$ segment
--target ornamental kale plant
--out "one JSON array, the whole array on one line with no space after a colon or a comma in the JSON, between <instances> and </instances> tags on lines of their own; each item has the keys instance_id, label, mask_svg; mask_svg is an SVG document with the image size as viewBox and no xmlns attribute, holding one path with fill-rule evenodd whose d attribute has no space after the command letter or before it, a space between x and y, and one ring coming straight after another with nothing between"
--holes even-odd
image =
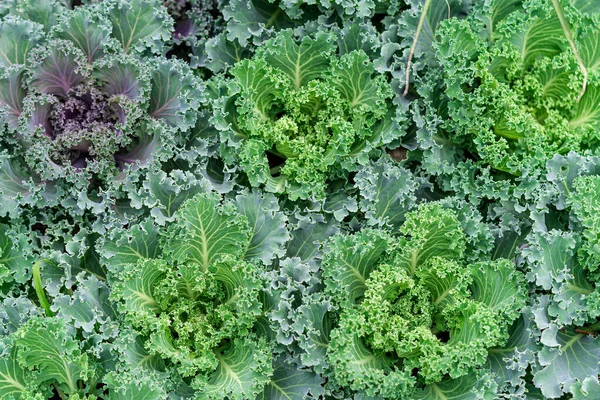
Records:
<instances>
[{"instance_id":1,"label":"ornamental kale plant","mask_svg":"<svg viewBox=\"0 0 600 400\"><path fill-rule=\"evenodd\" d=\"M597 1L575 0L310 0L0 0L0 400L287 400L598 399L600 391L600 157L598 152L600 121L600 7Z\"/></svg>"},{"instance_id":2,"label":"ornamental kale plant","mask_svg":"<svg viewBox=\"0 0 600 400\"><path fill-rule=\"evenodd\" d=\"M597 29L598 11L582 2L565 3L557 0L545 2L496 1L482 2L475 6L466 20L448 20L439 31L441 40L435 45L437 58L443 75L432 75L432 79L442 79L447 100L440 111L444 130L452 133L452 139L496 169L516 174L533 165L542 166L555 154L596 148L600 91L598 84L599 55L597 51L598 35Z\"/></svg>"},{"instance_id":3,"label":"ornamental kale plant","mask_svg":"<svg viewBox=\"0 0 600 400\"><path fill-rule=\"evenodd\" d=\"M395 238L382 231L366 230L351 236L337 236L328 245L329 251L323 264L326 291L340 310L339 326L332 331L327 355L333 370L333 378L342 386L349 387L365 396L388 398L411 397L418 387L417 392L441 390L435 387L460 386L464 394L476 388L482 394L489 390L483 380L473 381L474 375L485 362L490 348L503 346L508 336L508 330L526 303L525 278L509 260L502 259L465 263L466 240L455 213L432 202L409 214L401 230L403 237ZM448 379L461 379L456 383L450 383Z\"/></svg>"},{"instance_id":4,"label":"ornamental kale plant","mask_svg":"<svg viewBox=\"0 0 600 400\"><path fill-rule=\"evenodd\" d=\"M30 210L67 207L76 217L93 208L96 214L107 212L122 195L118 194L120 183L125 182L129 173L134 170L147 168L173 158L176 147L184 142L188 129L195 124L197 109L202 98L202 90L199 82L184 63L162 57L172 24L165 10L154 2L141 0L132 2L111 1L68 9L58 3L44 2L53 12L37 13L36 4L28 3L3 17L0 28L0 62L3 71L0 85L3 125L1 143L3 214L27 215Z\"/></svg>"},{"instance_id":5,"label":"ornamental kale plant","mask_svg":"<svg viewBox=\"0 0 600 400\"><path fill-rule=\"evenodd\" d=\"M231 71L233 78L226 83L226 95L215 102L216 126L221 130L222 156L227 163L239 164L252 186L264 186L266 191L289 194L290 199L323 198L328 180L355 169L357 164L365 163L371 150L392 140L391 125L391 109L385 104L393 95L383 76L376 76L373 66L365 53L359 50L337 56L334 36L326 33L318 33L313 37L306 36L297 42L290 31L284 31L263 45L252 59L240 62Z\"/></svg>"},{"instance_id":6,"label":"ornamental kale plant","mask_svg":"<svg viewBox=\"0 0 600 400\"><path fill-rule=\"evenodd\" d=\"M258 267L244 259L252 258L254 235L246 218L237 212L233 203L219 206L219 196L215 194L202 194L188 201L180 210L176 221L167 232L157 232L160 236L152 238L152 232L131 232L132 238L152 247L144 246L145 253L135 252L131 243L123 254L120 244L108 242L107 253L111 266L119 265L112 280L112 295L117 301L119 311L124 314L127 325L138 334L148 356L160 360L161 366L148 366L151 371L166 371L166 376L175 375L171 380L179 381L198 393L199 398L214 399L241 399L260 393L272 374L271 350L265 338L259 337L254 328L262 309L259 295L262 288Z\"/></svg>"}]
</instances>

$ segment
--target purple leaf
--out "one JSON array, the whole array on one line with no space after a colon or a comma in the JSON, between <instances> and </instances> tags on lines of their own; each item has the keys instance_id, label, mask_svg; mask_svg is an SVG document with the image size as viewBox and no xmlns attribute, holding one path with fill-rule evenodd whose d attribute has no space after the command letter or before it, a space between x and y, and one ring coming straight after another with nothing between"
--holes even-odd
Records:
<instances>
[{"instance_id":1,"label":"purple leaf","mask_svg":"<svg viewBox=\"0 0 600 400\"><path fill-rule=\"evenodd\" d=\"M140 66L116 63L109 66L99 68L94 74L102 86L102 91L109 95L124 95L133 100L138 99L142 93L142 87L139 77Z\"/></svg>"},{"instance_id":2,"label":"purple leaf","mask_svg":"<svg viewBox=\"0 0 600 400\"><path fill-rule=\"evenodd\" d=\"M69 54L65 54L63 50L55 48L36 69L33 75L31 85L37 88L41 93L48 94L53 94L59 97L64 98L73 87L80 83L84 82L84 77L77 72L79 65L74 59L73 55Z\"/></svg>"}]
</instances>

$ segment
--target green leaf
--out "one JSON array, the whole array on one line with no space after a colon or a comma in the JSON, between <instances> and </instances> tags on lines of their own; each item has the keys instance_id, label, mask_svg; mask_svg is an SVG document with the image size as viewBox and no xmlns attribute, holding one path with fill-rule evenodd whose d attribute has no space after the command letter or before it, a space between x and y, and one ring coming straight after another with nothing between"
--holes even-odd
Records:
<instances>
[{"instance_id":1,"label":"green leaf","mask_svg":"<svg viewBox=\"0 0 600 400\"><path fill-rule=\"evenodd\" d=\"M169 40L172 27L172 21L167 14L166 9L162 7L158 0L133 0L129 1L121 0L112 0L114 1L102 3L103 8L109 10L108 17L113 25L112 34L120 43L125 53L129 53L133 50L138 52L142 52L147 48L156 53L161 51L163 42Z\"/></svg>"},{"instance_id":2,"label":"green leaf","mask_svg":"<svg viewBox=\"0 0 600 400\"><path fill-rule=\"evenodd\" d=\"M17 233L11 230L5 225L0 225L0 266L6 268L8 274L10 274L12 279L16 280L17 282L22 283L29 279L33 260L31 254L31 245L29 244L25 235Z\"/></svg>"},{"instance_id":3,"label":"green leaf","mask_svg":"<svg viewBox=\"0 0 600 400\"><path fill-rule=\"evenodd\" d=\"M574 384L572 392L573 394L573 400L600 400L600 382L598 381L598 377L587 377L581 382Z\"/></svg>"},{"instance_id":4,"label":"green leaf","mask_svg":"<svg viewBox=\"0 0 600 400\"><path fill-rule=\"evenodd\" d=\"M82 353L74 336L74 330L68 327L65 320L34 317L22 326L17 335L15 342L17 349L17 358L22 365L39 370L40 374L37 379L41 382L51 383L55 382L68 394L76 394L79 390L77 383L80 379L85 381L90 372L88 364L88 356Z\"/></svg>"},{"instance_id":5,"label":"green leaf","mask_svg":"<svg viewBox=\"0 0 600 400\"><path fill-rule=\"evenodd\" d=\"M307 262L320 257L321 253L321 246L327 239L338 231L338 227L331 221L327 221L322 215L307 215L299 218L299 220L291 230L291 239L288 245L286 255L291 258L298 257L303 262Z\"/></svg>"},{"instance_id":6,"label":"green leaf","mask_svg":"<svg viewBox=\"0 0 600 400\"><path fill-rule=\"evenodd\" d=\"M253 231L250 244L245 255L246 259L261 259L265 265L268 265L275 256L282 257L285 252L283 248L284 244L289 240L289 234L286 227L287 220L284 214L279 211L279 205L277 199L274 195L253 190L251 193L247 193L236 196L234 203L239 213L247 218L250 227Z\"/></svg>"},{"instance_id":7,"label":"green leaf","mask_svg":"<svg viewBox=\"0 0 600 400\"><path fill-rule=\"evenodd\" d=\"M573 386L577 382L583 382L587 377L597 376L600 372L599 366L600 360L600 339L589 335L578 333L569 329L563 332L559 331L556 336L558 347L552 347L544 346L538 354L540 369L535 372L533 380L536 387L541 388L543 394L548 398L558 398L571 391Z\"/></svg>"},{"instance_id":8,"label":"green leaf","mask_svg":"<svg viewBox=\"0 0 600 400\"><path fill-rule=\"evenodd\" d=\"M474 374L455 379L448 379L438 383L432 383L428 385L422 390L418 390L414 395L413 399L426 400L492 400L496 398L496 386L491 378L487 375L480 377Z\"/></svg>"},{"instance_id":9,"label":"green leaf","mask_svg":"<svg viewBox=\"0 0 600 400\"><path fill-rule=\"evenodd\" d=\"M456 215L452 210L444 209L439 204L431 203L424 203L416 210L406 215L406 221L400 231L411 238L409 245L404 247L398 259L399 266L412 273L427 260L433 256L451 259L461 259L465 246L465 236Z\"/></svg>"},{"instance_id":10,"label":"green leaf","mask_svg":"<svg viewBox=\"0 0 600 400\"><path fill-rule=\"evenodd\" d=\"M577 127L582 126L597 127L600 122L600 87L596 84L591 84L587 86L586 90L581 99L577 104L577 108L575 114L569 122L569 127Z\"/></svg>"},{"instance_id":11,"label":"green leaf","mask_svg":"<svg viewBox=\"0 0 600 400\"><path fill-rule=\"evenodd\" d=\"M0 66L7 67L14 65L25 65L30 51L40 42L43 34L41 26L30 21L26 21L11 17L7 17L0 22Z\"/></svg>"},{"instance_id":12,"label":"green leaf","mask_svg":"<svg viewBox=\"0 0 600 400\"><path fill-rule=\"evenodd\" d=\"M122 230L114 229L112 239L104 241L100 251L104 263L112 270L118 272L128 264L135 264L142 260L158 258L161 253L161 249L159 245L159 234L158 227L154 225L151 219L147 219L144 221L135 225L128 230Z\"/></svg>"},{"instance_id":13,"label":"green leaf","mask_svg":"<svg viewBox=\"0 0 600 400\"><path fill-rule=\"evenodd\" d=\"M205 50L207 59L206 66L214 73L227 69L243 59L247 58L251 53L246 49L241 47L237 41L232 42L226 39L225 35L222 34L207 40Z\"/></svg>"},{"instance_id":14,"label":"green leaf","mask_svg":"<svg viewBox=\"0 0 600 400\"><path fill-rule=\"evenodd\" d=\"M525 280L522 273L516 270L513 262L506 259L499 259L493 262L482 262L472 266L473 271L472 274L473 281L470 286L471 294L471 298L484 304L496 312L508 315L511 321L516 319L527 298Z\"/></svg>"},{"instance_id":15,"label":"green leaf","mask_svg":"<svg viewBox=\"0 0 600 400\"><path fill-rule=\"evenodd\" d=\"M260 36L264 30L274 27L280 29L294 26L293 23L281 9L278 4L274 4L266 0L231 0L223 9L223 15L227 23L227 37L231 42L238 41L243 48L246 48L250 39L254 36Z\"/></svg>"},{"instance_id":16,"label":"green leaf","mask_svg":"<svg viewBox=\"0 0 600 400\"><path fill-rule=\"evenodd\" d=\"M56 28L56 36L71 42L85 54L88 64L92 64L96 60L104 55L104 47L109 37L110 31L107 21L102 20L92 13L91 14L87 8L79 7L74 10L66 13Z\"/></svg>"},{"instance_id":17,"label":"green leaf","mask_svg":"<svg viewBox=\"0 0 600 400\"><path fill-rule=\"evenodd\" d=\"M29 184L32 178L28 172L23 170L21 166L13 159L5 155L0 155L0 193L2 196L2 202L0 205L0 215L7 215L14 216L18 211L17 203L25 203L31 199L32 195Z\"/></svg>"},{"instance_id":18,"label":"green leaf","mask_svg":"<svg viewBox=\"0 0 600 400\"><path fill-rule=\"evenodd\" d=\"M597 30L593 30L586 33L582 38L580 43L579 52L587 71L591 74L600 70L600 50L597 45L600 41L600 32Z\"/></svg>"},{"instance_id":19,"label":"green leaf","mask_svg":"<svg viewBox=\"0 0 600 400\"><path fill-rule=\"evenodd\" d=\"M470 3L461 1L453 0L448 1L442 0L431 0L426 13L423 17L421 26L416 43L414 45L414 52L413 61L431 65L435 62L435 46L437 29L444 20L455 17L460 18L469 11ZM401 14L398 24L398 34L404 48L412 47L422 14L425 11L424 6L425 1L419 0L411 0L406 3L412 7ZM406 61L404 56L398 60L404 64ZM497 1L492 3L495 5L505 2Z\"/></svg>"},{"instance_id":20,"label":"green leaf","mask_svg":"<svg viewBox=\"0 0 600 400\"><path fill-rule=\"evenodd\" d=\"M558 18L554 15L553 17L545 19L544 18L534 19L528 26L524 26L517 32L513 36L510 40L512 44L516 46L525 66L530 66L537 57L551 57L559 54L562 50L561 44L564 33Z\"/></svg>"},{"instance_id":21,"label":"green leaf","mask_svg":"<svg viewBox=\"0 0 600 400\"><path fill-rule=\"evenodd\" d=\"M112 295L124 301L124 308L128 311L134 314L152 314L161 311L161 307L155 295L155 290L159 284L165 279L168 266L164 260L143 260L135 264L131 264L124 266L119 275L121 281L114 284Z\"/></svg>"},{"instance_id":22,"label":"green leaf","mask_svg":"<svg viewBox=\"0 0 600 400\"><path fill-rule=\"evenodd\" d=\"M29 299L26 297L21 296L19 297L7 297L0 305L0 335L7 336L15 332L27 321L33 316L41 315L42 310Z\"/></svg>"},{"instance_id":23,"label":"green leaf","mask_svg":"<svg viewBox=\"0 0 600 400\"><path fill-rule=\"evenodd\" d=\"M381 85L376 83L378 78L372 79L375 69L368 56L362 51L355 51L341 57L339 61L333 69L333 73L336 87L342 96L348 103L351 109L358 108L374 112L380 112L385 109L385 104L382 100L382 95L379 90Z\"/></svg>"},{"instance_id":24,"label":"green leaf","mask_svg":"<svg viewBox=\"0 0 600 400\"><path fill-rule=\"evenodd\" d=\"M230 257L226 257L224 261L217 264L214 268L214 279L220 282L225 290L225 294L222 299L223 303L234 305L238 312L240 321L244 319L259 315L262 307L258 299L258 293L262 287L262 283L258 278L257 268L252 264L241 261L235 260Z\"/></svg>"},{"instance_id":25,"label":"green leaf","mask_svg":"<svg viewBox=\"0 0 600 400\"><path fill-rule=\"evenodd\" d=\"M530 278L545 290L552 290L553 295L548 311L554 322L560 327L574 323L583 324L588 320L588 310L586 304L586 297L594 291L592 284L588 281L587 274L582 265L577 261L575 254L577 243L577 236L572 232L550 231L552 232L535 234L530 240L530 246L522 251L529 263L532 276Z\"/></svg>"},{"instance_id":26,"label":"green leaf","mask_svg":"<svg viewBox=\"0 0 600 400\"><path fill-rule=\"evenodd\" d=\"M279 357L274 363L274 371L270 381L266 385L264 391L255 400L302 400L306 399L308 394L313 398L317 398L324 394L323 379L313 372L305 369L300 369L295 365L286 363L285 357Z\"/></svg>"},{"instance_id":27,"label":"green leaf","mask_svg":"<svg viewBox=\"0 0 600 400\"><path fill-rule=\"evenodd\" d=\"M588 270L592 272L597 270L600 259L600 246L598 245L600 236L600 203L597 198L597 194L600 189L600 176L581 176L574 180L574 190L567 199L567 203L571 206L571 210L584 229L582 235L584 239L579 250L580 260Z\"/></svg>"},{"instance_id":28,"label":"green leaf","mask_svg":"<svg viewBox=\"0 0 600 400\"><path fill-rule=\"evenodd\" d=\"M17 363L17 350L14 345L10 350L0 358L0 400L9 400L13 398L21 398L20 396L25 393L28 381L30 381L31 377L27 376L26 370Z\"/></svg>"},{"instance_id":29,"label":"green leaf","mask_svg":"<svg viewBox=\"0 0 600 400\"><path fill-rule=\"evenodd\" d=\"M261 48L265 59L269 65L278 69L287 75L295 88L298 89L314 79L320 78L329 67L331 55L335 48L332 36L322 32L317 34L314 39L305 35L299 45L296 42L292 37L290 31L285 31L274 39L265 43ZM339 72L341 74L346 73L342 67ZM369 75L366 79L370 79Z\"/></svg>"},{"instance_id":30,"label":"green leaf","mask_svg":"<svg viewBox=\"0 0 600 400\"><path fill-rule=\"evenodd\" d=\"M71 296L62 295L55 297L51 307L58 317L65 319L71 323L77 328L81 328L86 332L92 332L96 329L111 328L107 321L111 319L115 320L117 314L113 303L108 300L109 296L109 288L94 276L84 278L77 276L77 288Z\"/></svg>"},{"instance_id":31,"label":"green leaf","mask_svg":"<svg viewBox=\"0 0 600 400\"><path fill-rule=\"evenodd\" d=\"M178 170L174 170L168 174L163 171L158 171L150 175L143 184L143 188L136 196L135 200L140 203L151 209L151 214L160 225L173 221L175 213L185 201L199 193L209 190L208 184L204 179L199 179L190 172Z\"/></svg>"},{"instance_id":32,"label":"green leaf","mask_svg":"<svg viewBox=\"0 0 600 400\"><path fill-rule=\"evenodd\" d=\"M4 72L4 76L0 78L0 105L3 109L4 118L8 123L9 129L16 129L18 125L18 120L23 111L23 102L27 93L23 87L23 72L18 68L9 68Z\"/></svg>"},{"instance_id":33,"label":"green leaf","mask_svg":"<svg viewBox=\"0 0 600 400\"><path fill-rule=\"evenodd\" d=\"M220 399L239 400L252 399L259 394L267 383L273 371L271 364L271 355L270 350L263 341L255 342L249 339L237 339L232 342L229 349L216 353L218 364L217 370L208 377L196 382L199 387L196 396L199 400L215 400Z\"/></svg>"},{"instance_id":34,"label":"green leaf","mask_svg":"<svg viewBox=\"0 0 600 400\"><path fill-rule=\"evenodd\" d=\"M157 60L153 62L154 68L151 73L151 87L148 114L156 119L163 120L170 126L183 130L188 129L195 125L197 110L199 107L199 103L203 100L201 91L189 68L184 63L173 60L167 61Z\"/></svg>"},{"instance_id":35,"label":"green leaf","mask_svg":"<svg viewBox=\"0 0 600 400\"><path fill-rule=\"evenodd\" d=\"M166 398L166 394L164 390L161 386L162 382L157 381L145 376L128 376L131 374L125 374L121 373L117 376L113 373L105 379L107 380L109 389L110 389L109 400L162 400Z\"/></svg>"},{"instance_id":36,"label":"green leaf","mask_svg":"<svg viewBox=\"0 0 600 400\"><path fill-rule=\"evenodd\" d=\"M366 166L357 173L355 179L356 185L360 191L360 208L367 218L367 224L371 226L391 228L392 231L397 231L404 221L406 213L417 203L414 193L417 187L415 180L409 171L396 165L389 159L383 158Z\"/></svg>"},{"instance_id":37,"label":"green leaf","mask_svg":"<svg viewBox=\"0 0 600 400\"><path fill-rule=\"evenodd\" d=\"M66 11L65 7L60 1L52 0L5 0L3 6L9 8L9 14L16 15L20 17L37 23L43 26L46 32L50 31L55 26L60 15Z\"/></svg>"},{"instance_id":38,"label":"green leaf","mask_svg":"<svg viewBox=\"0 0 600 400\"><path fill-rule=\"evenodd\" d=\"M367 287L366 282L371 272L377 267L380 258L388 248L390 241L388 235L381 231L369 230L364 230L351 236L336 235L328 244L323 263L324 276L328 290L339 305L349 306L361 299Z\"/></svg>"},{"instance_id":39,"label":"green leaf","mask_svg":"<svg viewBox=\"0 0 600 400\"><path fill-rule=\"evenodd\" d=\"M237 213L232 204L219 205L221 197L214 193L205 193L196 196L188 201L180 210L175 224L171 226L171 235L166 248L174 259L180 262L192 262L196 263L205 270L223 255L240 256L246 252L250 244L250 232L246 219Z\"/></svg>"},{"instance_id":40,"label":"green leaf","mask_svg":"<svg viewBox=\"0 0 600 400\"><path fill-rule=\"evenodd\" d=\"M488 354L488 358L485 367L490 370L495 374L497 381L500 386L507 385L514 387L521 383L521 380L525 375L527 368L535 362L536 354L540 348L537 342L537 336L533 317L530 312L526 312L522 317L518 318L509 330L510 335L506 343L502 346L489 349Z\"/></svg>"},{"instance_id":41,"label":"green leaf","mask_svg":"<svg viewBox=\"0 0 600 400\"><path fill-rule=\"evenodd\" d=\"M119 336L119 340L124 348L122 351L122 356L120 359L130 365L132 369L138 369L163 372L165 369L165 364L163 359L159 355L151 354L144 348L145 338L136 332L122 331Z\"/></svg>"},{"instance_id":42,"label":"green leaf","mask_svg":"<svg viewBox=\"0 0 600 400\"><path fill-rule=\"evenodd\" d=\"M298 308L298 315L294 324L293 328L297 333L299 337L299 345L305 351L301 356L303 365L313 367L318 373L324 373L328 366L326 355L330 340L329 336L334 324L334 314L329 300L320 299L307 301Z\"/></svg>"},{"instance_id":43,"label":"green leaf","mask_svg":"<svg viewBox=\"0 0 600 400\"><path fill-rule=\"evenodd\" d=\"M521 230L521 232L511 231L503 232L501 236L496 239L494 252L491 259L505 258L506 259L514 259L516 253L518 249L521 245L525 243L525 238L530 231L529 227Z\"/></svg>"},{"instance_id":44,"label":"green leaf","mask_svg":"<svg viewBox=\"0 0 600 400\"><path fill-rule=\"evenodd\" d=\"M327 353L328 359L334 368L333 376L337 384L357 391L366 398L391 398L398 397L411 392L410 388L414 385L414 378L410 376L410 373L400 368L393 368L394 359L381 352L375 352L370 349L363 339L368 324L364 319L352 310L342 315L338 329L332 330L330 343Z\"/></svg>"}]
</instances>

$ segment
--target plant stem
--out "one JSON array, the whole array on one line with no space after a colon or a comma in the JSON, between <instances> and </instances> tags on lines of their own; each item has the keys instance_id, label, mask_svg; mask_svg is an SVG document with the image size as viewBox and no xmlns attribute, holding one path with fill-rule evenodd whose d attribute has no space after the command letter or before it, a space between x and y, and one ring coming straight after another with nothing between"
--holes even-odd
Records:
<instances>
[{"instance_id":1,"label":"plant stem","mask_svg":"<svg viewBox=\"0 0 600 400\"><path fill-rule=\"evenodd\" d=\"M50 305L46 298L42 283L41 276L41 265L48 260L39 260L34 264L32 273L33 275L33 284L41 306L45 310L46 315L50 317L54 315L50 308Z\"/></svg>"},{"instance_id":2,"label":"plant stem","mask_svg":"<svg viewBox=\"0 0 600 400\"><path fill-rule=\"evenodd\" d=\"M414 53L423 25L426 16L429 8L431 4L431 0L425 0L420 18L417 27L411 48L408 59L406 67L406 77L405 88L403 94L402 94L404 98L407 94L409 89L410 71L411 62L414 55Z\"/></svg>"},{"instance_id":3,"label":"plant stem","mask_svg":"<svg viewBox=\"0 0 600 400\"><path fill-rule=\"evenodd\" d=\"M56 383L53 384L55 388L57 393L61 399L66 400L67 398L63 391L62 391Z\"/></svg>"}]
</instances>

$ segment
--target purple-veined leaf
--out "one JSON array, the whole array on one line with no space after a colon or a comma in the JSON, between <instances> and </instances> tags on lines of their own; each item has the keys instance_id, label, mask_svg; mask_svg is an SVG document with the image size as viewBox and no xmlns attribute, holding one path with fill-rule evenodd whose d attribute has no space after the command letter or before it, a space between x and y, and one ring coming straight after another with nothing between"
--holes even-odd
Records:
<instances>
[{"instance_id":1,"label":"purple-veined leaf","mask_svg":"<svg viewBox=\"0 0 600 400\"><path fill-rule=\"evenodd\" d=\"M52 94L64 99L72 88L81 83L85 80L83 75L79 73L79 65L74 54L61 46L56 46L51 51L34 71L32 80L30 85L36 88L43 94Z\"/></svg>"},{"instance_id":2,"label":"purple-veined leaf","mask_svg":"<svg viewBox=\"0 0 600 400\"><path fill-rule=\"evenodd\" d=\"M145 83L140 80L142 66L134 61L126 62L117 61L98 68L94 71L94 76L102 86L102 91L109 95L122 95L126 96L132 100L137 100L143 95L145 87Z\"/></svg>"},{"instance_id":3,"label":"purple-veined leaf","mask_svg":"<svg viewBox=\"0 0 600 400\"><path fill-rule=\"evenodd\" d=\"M170 126L186 129L192 126L195 122L195 112L201 99L201 93L188 69L183 67L181 64L172 62L161 62L151 75L151 87L149 113L152 117L163 120Z\"/></svg>"}]
</instances>

